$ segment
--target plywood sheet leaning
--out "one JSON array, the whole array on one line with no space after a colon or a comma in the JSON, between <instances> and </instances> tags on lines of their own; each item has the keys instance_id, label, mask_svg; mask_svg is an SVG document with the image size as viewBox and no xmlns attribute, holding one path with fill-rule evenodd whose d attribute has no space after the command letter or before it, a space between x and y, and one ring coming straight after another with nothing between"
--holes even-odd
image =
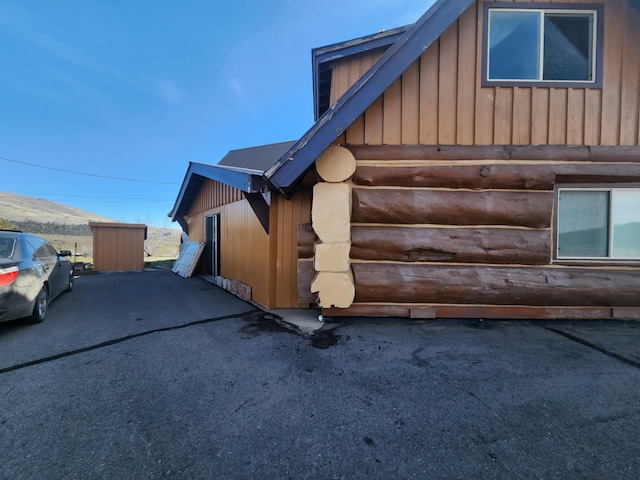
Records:
<instances>
[{"instance_id":1,"label":"plywood sheet leaning","mask_svg":"<svg viewBox=\"0 0 640 480\"><path fill-rule=\"evenodd\" d=\"M188 278L191 277L204 249L205 244L200 242L188 242L183 245L182 250L172 269L173 272L184 278Z\"/></svg>"}]
</instances>

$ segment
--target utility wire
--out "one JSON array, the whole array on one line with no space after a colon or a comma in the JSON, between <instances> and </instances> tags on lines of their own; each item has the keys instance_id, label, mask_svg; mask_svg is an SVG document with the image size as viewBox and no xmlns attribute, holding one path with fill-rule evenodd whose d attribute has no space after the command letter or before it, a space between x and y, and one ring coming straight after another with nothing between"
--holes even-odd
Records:
<instances>
[{"instance_id":1,"label":"utility wire","mask_svg":"<svg viewBox=\"0 0 640 480\"><path fill-rule=\"evenodd\" d=\"M10 192L19 195L41 197L51 197L74 198L81 198L90 199L87 201L100 201L104 200L113 201L125 201L129 202L138 201L167 201L174 200L174 198L162 198L140 197L127 197L126 200L114 200L112 196L104 196L82 195L60 194L39 193L27 192Z\"/></svg>"},{"instance_id":2,"label":"utility wire","mask_svg":"<svg viewBox=\"0 0 640 480\"><path fill-rule=\"evenodd\" d=\"M2 160L15 163L29 166L39 168L61 172L71 174L93 177L102 178L121 181L125 181L139 183L159 184L168 185L179 185L175 182L166 182L143 180L125 178L86 173L74 171L52 167L26 162L16 160L5 157L0 156L0 160Z\"/></svg>"}]
</instances>

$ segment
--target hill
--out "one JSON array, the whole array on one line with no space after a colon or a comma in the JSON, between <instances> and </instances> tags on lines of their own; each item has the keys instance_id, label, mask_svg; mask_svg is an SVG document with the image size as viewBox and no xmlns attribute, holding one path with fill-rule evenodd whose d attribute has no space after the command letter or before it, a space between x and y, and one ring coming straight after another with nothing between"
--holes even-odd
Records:
<instances>
[{"instance_id":1,"label":"hill","mask_svg":"<svg viewBox=\"0 0 640 480\"><path fill-rule=\"evenodd\" d=\"M13 227L26 232L35 233L45 238L58 250L69 250L77 255L79 260L91 263L92 259L93 240L87 223L94 222L121 223L115 220L76 208L50 201L6 192L0 192L0 218L9 221ZM175 229L148 227L147 236L145 243L146 255L155 259L177 258L179 250L181 230Z\"/></svg>"},{"instance_id":2,"label":"hill","mask_svg":"<svg viewBox=\"0 0 640 480\"><path fill-rule=\"evenodd\" d=\"M42 199L36 198L5 192L0 192L0 218L12 221L32 221L40 223L47 223L73 225L86 225L89 221L102 222L115 222L115 220L62 204Z\"/></svg>"}]
</instances>

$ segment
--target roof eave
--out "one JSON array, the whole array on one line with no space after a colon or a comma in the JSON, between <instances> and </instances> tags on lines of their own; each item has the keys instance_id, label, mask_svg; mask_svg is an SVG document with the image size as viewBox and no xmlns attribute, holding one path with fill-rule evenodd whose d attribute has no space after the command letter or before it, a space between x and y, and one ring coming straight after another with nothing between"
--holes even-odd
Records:
<instances>
[{"instance_id":1,"label":"roof eave","mask_svg":"<svg viewBox=\"0 0 640 480\"><path fill-rule=\"evenodd\" d=\"M264 192L267 188L267 184L263 176L262 172L254 170L202 164L191 162L181 186L180 190L173 208L168 216L174 221L187 214L193 199L188 193L191 190L198 190L204 179L208 179L222 183L238 189L245 193L253 193Z\"/></svg>"},{"instance_id":2,"label":"roof eave","mask_svg":"<svg viewBox=\"0 0 640 480\"><path fill-rule=\"evenodd\" d=\"M412 25L408 25L400 27L359 38L322 47L312 49L312 54L314 113L314 119L318 119L320 116L319 93L320 95L320 75L321 65L327 63L332 62L353 55L380 48L388 47L397 41Z\"/></svg>"},{"instance_id":3,"label":"roof eave","mask_svg":"<svg viewBox=\"0 0 640 480\"><path fill-rule=\"evenodd\" d=\"M367 72L326 112L298 142L291 147L265 175L271 187L286 196L310 168L319 155L339 137L393 82L403 72L432 44L441 36L444 32L475 0L438 0L403 36L399 38Z\"/></svg>"}]
</instances>

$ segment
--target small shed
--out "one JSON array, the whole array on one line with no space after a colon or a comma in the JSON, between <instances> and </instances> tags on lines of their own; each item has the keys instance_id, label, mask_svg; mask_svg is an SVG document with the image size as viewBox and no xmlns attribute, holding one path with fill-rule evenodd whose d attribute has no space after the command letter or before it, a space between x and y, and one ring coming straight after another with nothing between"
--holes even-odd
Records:
<instances>
[{"instance_id":1,"label":"small shed","mask_svg":"<svg viewBox=\"0 0 640 480\"><path fill-rule=\"evenodd\" d=\"M147 236L147 226L142 224L88 222L93 236L93 247L94 271L128 271L144 269L144 242Z\"/></svg>"}]
</instances>

